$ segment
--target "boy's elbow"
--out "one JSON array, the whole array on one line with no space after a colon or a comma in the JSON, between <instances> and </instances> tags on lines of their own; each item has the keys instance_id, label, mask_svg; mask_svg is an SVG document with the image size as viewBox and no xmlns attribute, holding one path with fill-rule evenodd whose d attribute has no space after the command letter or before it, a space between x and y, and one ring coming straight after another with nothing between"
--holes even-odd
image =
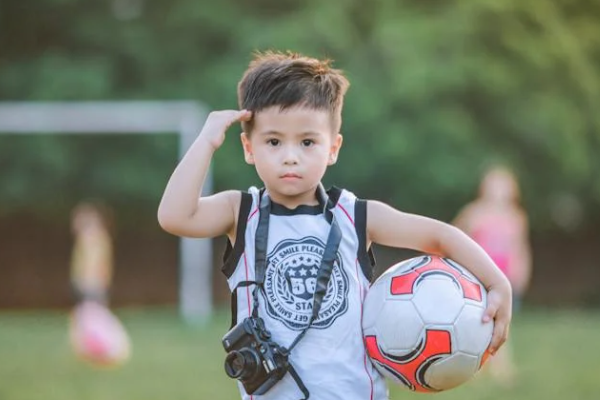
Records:
<instances>
[{"instance_id":1,"label":"boy's elbow","mask_svg":"<svg viewBox=\"0 0 600 400\"><path fill-rule=\"evenodd\" d=\"M174 234L176 234L177 229L179 225L177 218L163 208L159 207L157 214L157 219L160 227L167 232Z\"/></svg>"}]
</instances>

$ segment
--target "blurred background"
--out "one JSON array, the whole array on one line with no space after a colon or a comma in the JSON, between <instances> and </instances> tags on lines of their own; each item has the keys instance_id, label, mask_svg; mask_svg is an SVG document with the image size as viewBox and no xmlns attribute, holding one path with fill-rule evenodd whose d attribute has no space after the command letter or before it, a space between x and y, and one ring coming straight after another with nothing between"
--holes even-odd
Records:
<instances>
[{"instance_id":1,"label":"blurred background","mask_svg":"<svg viewBox=\"0 0 600 400\"><path fill-rule=\"evenodd\" d=\"M518 371L516 382L508 388L484 377L439 398L520 399L595 399L600 391L597 332L600 328L600 206L600 0L520 1L305 0L168 0L0 0L0 103L20 101L177 100L195 101L208 109L236 108L236 85L255 50L279 49L332 58L351 80L343 116L344 147L337 165L328 171L325 184L351 188L359 197L383 200L404 211L418 213L450 222L464 205L476 197L482 171L497 161L509 166L520 180L522 205L529 217L533 275L512 332ZM155 213L164 186L178 159L179 138L171 132L150 135L107 133L66 134L58 131L50 134L0 132L0 399L159 399L237 398L236 385L223 374L220 338L227 329L229 292L219 269L224 240L214 240L213 291L215 311L208 325L187 327L177 315L179 240L159 230ZM111 232L114 249L114 273L109 302L131 335L133 358L119 369L101 370L82 364L69 353L66 317L74 304L69 275L73 239L69 221L72 208L83 199L98 199L111 208ZM214 190L241 189L260 184L254 170L245 164L234 128L214 159ZM377 247L379 273L409 253ZM392 388L392 399L415 396Z\"/></svg>"}]
</instances>

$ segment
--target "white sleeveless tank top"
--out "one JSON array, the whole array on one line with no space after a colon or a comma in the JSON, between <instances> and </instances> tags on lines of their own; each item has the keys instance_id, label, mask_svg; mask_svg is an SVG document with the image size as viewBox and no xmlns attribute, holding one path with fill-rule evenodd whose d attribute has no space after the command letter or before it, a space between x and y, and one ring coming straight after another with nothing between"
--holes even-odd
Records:
<instances>
[{"instance_id":1,"label":"white sleeveless tank top","mask_svg":"<svg viewBox=\"0 0 600 400\"><path fill-rule=\"evenodd\" d=\"M330 200L335 206L332 210L342 232L338 255L319 314L305 335L291 351L290 361L309 391L311 400L388 400L388 393L383 378L373 367L365 352L361 326L362 304L372 276L374 260L366 248L366 201L358 200L351 192L333 187L328 192ZM264 292L260 291L258 316L262 318L276 343L288 347L308 323L312 310L312 303L317 273L331 226L323 214L320 206L301 205L293 211L272 202L269 224ZM223 270L232 291L243 281L254 281L255 235L259 219L259 189L251 188L248 193L243 193L235 245L226 250ZM289 373L264 395L247 395L239 382L242 400L297 400L304 397ZM251 315L253 286L237 288L237 302L232 306L236 323Z\"/></svg>"}]
</instances>

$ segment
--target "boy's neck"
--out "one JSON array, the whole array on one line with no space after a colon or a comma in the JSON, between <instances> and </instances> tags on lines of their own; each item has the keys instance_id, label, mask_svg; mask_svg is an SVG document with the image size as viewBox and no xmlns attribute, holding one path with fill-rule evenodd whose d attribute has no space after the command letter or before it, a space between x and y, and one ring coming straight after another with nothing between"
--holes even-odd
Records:
<instances>
[{"instance_id":1,"label":"boy's neck","mask_svg":"<svg viewBox=\"0 0 600 400\"><path fill-rule=\"evenodd\" d=\"M283 194L279 193L275 191L270 191L267 187L267 192L271 199L271 201L291 210L293 210L302 205L311 206L319 205L319 201L317 195L317 188L314 188L306 192L297 195L291 196L287 196Z\"/></svg>"}]
</instances>

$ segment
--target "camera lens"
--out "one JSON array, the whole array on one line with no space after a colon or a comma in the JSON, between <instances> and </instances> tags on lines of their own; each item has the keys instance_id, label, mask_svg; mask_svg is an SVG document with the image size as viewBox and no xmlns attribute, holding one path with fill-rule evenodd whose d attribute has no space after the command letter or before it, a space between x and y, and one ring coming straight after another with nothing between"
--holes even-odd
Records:
<instances>
[{"instance_id":1,"label":"camera lens","mask_svg":"<svg viewBox=\"0 0 600 400\"><path fill-rule=\"evenodd\" d=\"M227 375L232 378L243 380L247 380L252 378L259 372L260 360L256 352L248 349L243 349L238 351L234 350L227 355L225 361L225 370Z\"/></svg>"}]
</instances>

